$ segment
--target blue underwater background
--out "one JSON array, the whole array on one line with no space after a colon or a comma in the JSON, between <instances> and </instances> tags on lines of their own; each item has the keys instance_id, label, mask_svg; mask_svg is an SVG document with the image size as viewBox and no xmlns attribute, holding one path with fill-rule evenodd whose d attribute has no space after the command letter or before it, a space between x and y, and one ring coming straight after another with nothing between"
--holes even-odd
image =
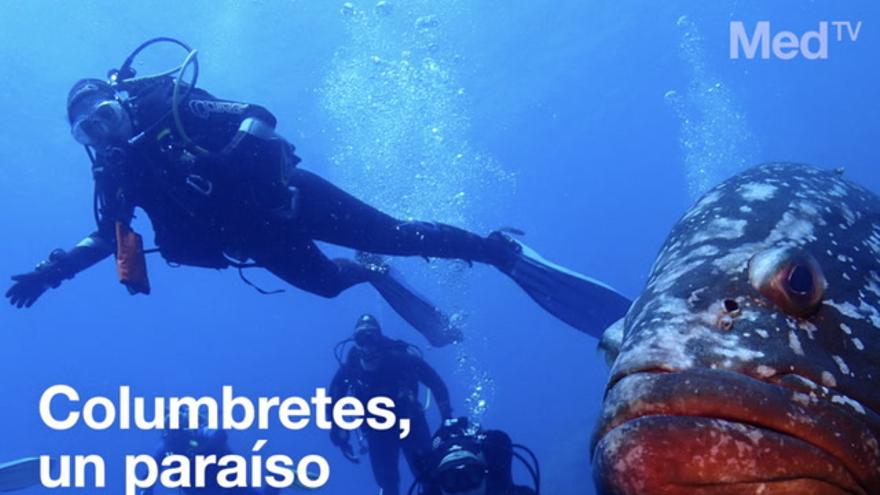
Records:
<instances>
[{"instance_id":1,"label":"blue underwater background","mask_svg":"<svg viewBox=\"0 0 880 495\"><path fill-rule=\"evenodd\" d=\"M609 283L633 298L639 293L666 232L703 190L749 165L772 159L846 168L848 178L880 192L880 97L880 5L875 1L801 0L755 1L515 0L392 0L377 10L375 1L244 1L70 2L39 0L0 2L0 109L0 231L3 235L0 277L27 271L56 247L68 248L94 229L89 159L70 136L64 111L67 91L81 77L102 77L144 39L164 35L178 37L200 50L200 86L222 98L259 103L273 111L307 167L394 215L455 223L483 233L507 225L526 231L525 240L548 258ZM427 347L421 336L399 319L371 288L362 285L330 301L290 288L282 295L262 296L240 282L235 272L169 267L158 257L149 257L153 295L131 297L117 282L113 263L108 260L50 292L28 311L0 306L0 461L29 455L99 453L108 460L108 486L121 491L124 454L153 452L157 432L76 429L57 433L42 425L36 408L41 392L54 383L68 383L85 395L114 395L119 385L130 385L137 395L217 395L225 383L247 396L311 395L315 387L327 385L336 368L332 347L349 336L360 313L376 313L390 335ZM457 414L469 415L531 447L541 460L545 494L593 494L587 443L603 393L606 366L595 341L547 315L507 278L489 267L413 259L394 261L412 284L463 319L467 339L461 344L424 353L448 382ZM828 61L729 60L729 22L771 20L775 28L803 32L823 21L863 21L857 43L830 43ZM325 455L334 469L325 493L374 493L368 463L349 464L330 443L326 432L311 428L304 431L232 432L231 446L245 455L258 438L270 439L265 452ZM137 68L146 72L179 64L181 51L158 49L145 55ZM285 287L266 273L250 272L255 282L268 289ZM150 223L140 217L135 224L151 245Z\"/></svg>"}]
</instances>

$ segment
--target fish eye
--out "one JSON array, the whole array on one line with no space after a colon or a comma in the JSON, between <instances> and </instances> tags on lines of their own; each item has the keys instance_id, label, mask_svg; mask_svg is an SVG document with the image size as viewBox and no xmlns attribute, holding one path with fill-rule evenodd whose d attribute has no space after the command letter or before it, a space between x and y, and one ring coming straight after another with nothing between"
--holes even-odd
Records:
<instances>
[{"instance_id":1,"label":"fish eye","mask_svg":"<svg viewBox=\"0 0 880 495\"><path fill-rule=\"evenodd\" d=\"M757 254L749 261L749 277L751 285L765 297L773 302L787 313L799 317L809 317L818 310L827 288L827 282L817 260L807 252L791 247L771 249Z\"/></svg>"},{"instance_id":2,"label":"fish eye","mask_svg":"<svg viewBox=\"0 0 880 495\"><path fill-rule=\"evenodd\" d=\"M814 290L813 274L808 266L798 264L791 269L788 278L788 285L791 290L799 294L809 294Z\"/></svg>"}]
</instances>

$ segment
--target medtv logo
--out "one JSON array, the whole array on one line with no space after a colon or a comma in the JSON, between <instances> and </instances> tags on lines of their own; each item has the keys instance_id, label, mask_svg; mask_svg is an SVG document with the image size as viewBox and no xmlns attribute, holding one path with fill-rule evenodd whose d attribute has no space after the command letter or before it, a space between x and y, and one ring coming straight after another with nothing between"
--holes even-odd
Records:
<instances>
[{"instance_id":1,"label":"medtv logo","mask_svg":"<svg viewBox=\"0 0 880 495\"><path fill-rule=\"evenodd\" d=\"M862 26L862 21L855 22L845 21L821 21L816 31L807 31L800 35L791 31L783 31L773 34L771 23L767 21L757 22L754 31L749 35L742 21L731 21L730 26L730 59L739 59L741 50L745 59L754 60L760 51L760 58L765 60L773 57L780 60L791 60L800 56L807 60L827 60L829 56L829 46L832 41L837 44L848 43L855 43L858 39Z\"/></svg>"}]
</instances>

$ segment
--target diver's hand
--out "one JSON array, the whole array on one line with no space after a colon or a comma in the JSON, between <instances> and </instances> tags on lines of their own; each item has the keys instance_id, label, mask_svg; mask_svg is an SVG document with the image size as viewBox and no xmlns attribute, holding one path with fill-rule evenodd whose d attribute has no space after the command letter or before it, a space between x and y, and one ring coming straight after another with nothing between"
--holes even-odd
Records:
<instances>
[{"instance_id":1,"label":"diver's hand","mask_svg":"<svg viewBox=\"0 0 880 495\"><path fill-rule=\"evenodd\" d=\"M450 404L442 404L439 406L442 420L446 421L453 418L453 410Z\"/></svg>"},{"instance_id":2,"label":"diver's hand","mask_svg":"<svg viewBox=\"0 0 880 495\"><path fill-rule=\"evenodd\" d=\"M13 276L12 279L15 283L7 291L5 295L9 300L10 304L19 308L28 308L32 306L41 295L53 285L50 281L49 273L45 270L39 270Z\"/></svg>"},{"instance_id":3,"label":"diver's hand","mask_svg":"<svg viewBox=\"0 0 880 495\"><path fill-rule=\"evenodd\" d=\"M40 262L32 272L12 276L12 280L16 283L5 293L11 304L19 308L29 308L47 289L59 287L64 279L72 279L76 272L75 268L71 269L69 261L70 256L63 249L55 249L50 254L47 260Z\"/></svg>"},{"instance_id":4,"label":"diver's hand","mask_svg":"<svg viewBox=\"0 0 880 495\"><path fill-rule=\"evenodd\" d=\"M341 428L333 428L330 433L331 441L335 446L339 447L345 457L353 463L358 464L360 461L355 453L350 443L350 432L346 430L342 430Z\"/></svg>"},{"instance_id":5,"label":"diver's hand","mask_svg":"<svg viewBox=\"0 0 880 495\"><path fill-rule=\"evenodd\" d=\"M344 443L346 444L339 446L342 452L346 459L355 464L359 464L360 462L359 458L354 452L353 447L348 443Z\"/></svg>"},{"instance_id":6,"label":"diver's hand","mask_svg":"<svg viewBox=\"0 0 880 495\"><path fill-rule=\"evenodd\" d=\"M330 437L331 441L333 445L338 447L349 442L348 441L350 436L349 432L342 429L338 427L331 428Z\"/></svg>"}]
</instances>

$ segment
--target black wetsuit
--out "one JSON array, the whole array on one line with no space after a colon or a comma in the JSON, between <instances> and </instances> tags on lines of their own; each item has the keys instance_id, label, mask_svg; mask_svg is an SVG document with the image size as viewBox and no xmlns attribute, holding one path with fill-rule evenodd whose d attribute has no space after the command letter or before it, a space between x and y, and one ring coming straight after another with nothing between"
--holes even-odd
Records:
<instances>
[{"instance_id":1,"label":"black wetsuit","mask_svg":"<svg viewBox=\"0 0 880 495\"><path fill-rule=\"evenodd\" d=\"M158 465L167 455L184 455L190 459L190 480L194 482L195 478L195 466L194 457L198 455L204 456L215 455L218 459L223 456L233 454L227 442L227 435L225 431L202 427L196 430L183 430L169 431L153 455ZM185 488L180 490L188 495L276 495L280 490L266 486L261 490L248 487L241 487L225 488L218 485L217 478L217 473L222 469L215 464L205 468L205 486L201 488ZM152 495L153 489L149 488L141 491L138 495Z\"/></svg>"},{"instance_id":2,"label":"black wetsuit","mask_svg":"<svg viewBox=\"0 0 880 495\"><path fill-rule=\"evenodd\" d=\"M363 353L356 348L349 352L346 361L333 378L330 388L331 397L351 395L366 403L372 398L378 396L391 397L395 402L395 413L398 418L409 418L411 430L409 436L401 440L397 429L379 431L369 428L362 428L368 444L371 464L375 480L385 495L399 495L400 476L398 466L401 449L414 476L426 469L431 447L431 436L422 405L418 398L419 383L423 384L431 391L444 419L452 416L447 388L437 373L421 358L411 353L406 343L385 339L385 343L378 352L382 356L375 359L376 367L368 372L361 363Z\"/></svg>"},{"instance_id":3,"label":"black wetsuit","mask_svg":"<svg viewBox=\"0 0 880 495\"><path fill-rule=\"evenodd\" d=\"M250 104L218 100L203 90L193 89L178 108L185 133L198 145L212 153L199 154L186 147L170 112L173 86L170 79L135 92L131 106L135 127L143 133L132 145L96 149L94 170L99 229L89 237L112 249L115 244L115 222L129 223L136 207L142 208L150 218L156 234L155 242L163 256L171 263L218 268L228 267L230 257L239 261L253 260L290 284L324 297L333 297L353 285L367 281L372 274L352 260L327 258L314 241L322 241L376 254L454 258L494 264L504 263L509 247L463 230L443 224L399 220L380 212L314 174L296 167L299 160L292 145L276 135L266 140L238 130L241 123L251 116L274 129L275 117L264 108ZM75 265L73 272L85 267Z\"/></svg>"}]
</instances>

